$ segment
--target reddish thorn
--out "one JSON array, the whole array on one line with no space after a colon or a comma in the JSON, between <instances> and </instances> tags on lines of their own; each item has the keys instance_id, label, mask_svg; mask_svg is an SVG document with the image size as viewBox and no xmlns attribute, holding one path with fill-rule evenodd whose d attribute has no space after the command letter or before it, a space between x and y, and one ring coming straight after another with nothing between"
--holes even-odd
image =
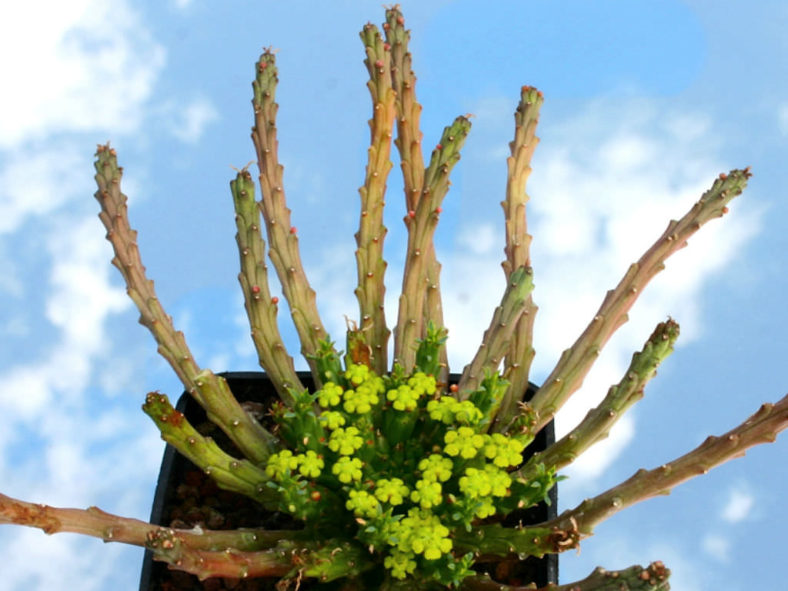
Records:
<instances>
[{"instance_id":1,"label":"reddish thorn","mask_svg":"<svg viewBox=\"0 0 788 591\"><path fill-rule=\"evenodd\" d=\"M438 143L436 146L436 150L442 150L443 147L442 144Z\"/></svg>"},{"instance_id":2,"label":"reddish thorn","mask_svg":"<svg viewBox=\"0 0 788 591\"><path fill-rule=\"evenodd\" d=\"M449 389L450 389L451 392L456 393L458 390L458 385L456 384L452 384Z\"/></svg>"},{"instance_id":3,"label":"reddish thorn","mask_svg":"<svg viewBox=\"0 0 788 591\"><path fill-rule=\"evenodd\" d=\"M375 66L378 68L383 68L384 64L383 60L378 60L375 62Z\"/></svg>"},{"instance_id":4,"label":"reddish thorn","mask_svg":"<svg viewBox=\"0 0 788 591\"><path fill-rule=\"evenodd\" d=\"M725 173L720 173L719 175L719 179L721 180L725 180L727 178L727 174Z\"/></svg>"},{"instance_id":5,"label":"reddish thorn","mask_svg":"<svg viewBox=\"0 0 788 591\"><path fill-rule=\"evenodd\" d=\"M294 226L290 228L290 234L291 234L295 235L297 231L296 227Z\"/></svg>"},{"instance_id":6,"label":"reddish thorn","mask_svg":"<svg viewBox=\"0 0 788 591\"><path fill-rule=\"evenodd\" d=\"M389 51L390 49L390 45L387 41L383 46L385 51Z\"/></svg>"},{"instance_id":7,"label":"reddish thorn","mask_svg":"<svg viewBox=\"0 0 788 591\"><path fill-rule=\"evenodd\" d=\"M725 214L727 214L729 212L729 208L726 206L725 205L722 209L722 213Z\"/></svg>"},{"instance_id":8,"label":"reddish thorn","mask_svg":"<svg viewBox=\"0 0 788 591\"><path fill-rule=\"evenodd\" d=\"M416 218L415 217L416 214L414 210L409 210L408 213L408 217L412 218Z\"/></svg>"},{"instance_id":9,"label":"reddish thorn","mask_svg":"<svg viewBox=\"0 0 788 591\"><path fill-rule=\"evenodd\" d=\"M435 211L436 213L440 214L442 211L442 207L438 206Z\"/></svg>"},{"instance_id":10,"label":"reddish thorn","mask_svg":"<svg viewBox=\"0 0 788 591\"><path fill-rule=\"evenodd\" d=\"M275 305L278 304L279 298L275 296L271 298L272 305L273 304Z\"/></svg>"},{"instance_id":11,"label":"reddish thorn","mask_svg":"<svg viewBox=\"0 0 788 591\"><path fill-rule=\"evenodd\" d=\"M397 18L397 23L400 25L404 25L404 17L401 16Z\"/></svg>"},{"instance_id":12,"label":"reddish thorn","mask_svg":"<svg viewBox=\"0 0 788 591\"><path fill-rule=\"evenodd\" d=\"M252 288L252 292L256 294L260 292L260 287L256 285L255 284Z\"/></svg>"}]
</instances>

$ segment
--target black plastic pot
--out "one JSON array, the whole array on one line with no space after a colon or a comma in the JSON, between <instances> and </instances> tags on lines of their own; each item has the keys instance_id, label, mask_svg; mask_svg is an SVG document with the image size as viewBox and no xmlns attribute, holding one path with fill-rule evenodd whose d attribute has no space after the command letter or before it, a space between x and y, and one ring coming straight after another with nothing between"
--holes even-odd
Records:
<instances>
[{"instance_id":1,"label":"black plastic pot","mask_svg":"<svg viewBox=\"0 0 788 591\"><path fill-rule=\"evenodd\" d=\"M281 529L294 526L288 515L268 512L253 501L239 494L221 490L197 467L168 445L165 450L155 494L150 521L155 524L188 529L198 523L210 529L232 529L240 527L262 527L268 529ZM168 569L167 565L153 560L151 552L146 550L143 562L139 591L218 591L224 589L239 591L275 590L275 582L269 579L237 580L209 579L201 582L193 575ZM498 571L489 573L495 578L502 577L512 580L534 580L539 587L558 582L558 555L551 554L539 559L530 556L527 560L499 564ZM226 379L231 390L239 401L266 408L278 398L270 381L263 372L229 372L219 374ZM214 438L218 444L231 453L237 453L221 431L207 420L204 410L185 392L180 398L176 407L199 431ZM538 523L557 517L557 486L550 491L551 506L543 503L526 510L516 511L508 516L503 524L510 525ZM536 438L523 454L527 458L556 441L552 421ZM313 382L309 372L299 372L299 377L305 387L313 389ZM531 385L525 398L531 398L536 387ZM459 380L459 375L452 375L452 381Z\"/></svg>"}]
</instances>

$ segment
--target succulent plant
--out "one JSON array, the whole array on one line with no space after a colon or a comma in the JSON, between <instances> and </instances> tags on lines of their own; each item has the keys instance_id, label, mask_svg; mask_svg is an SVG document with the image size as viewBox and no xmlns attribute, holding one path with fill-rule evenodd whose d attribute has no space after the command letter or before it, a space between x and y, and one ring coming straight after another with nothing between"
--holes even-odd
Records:
<instances>
[{"instance_id":1,"label":"succulent plant","mask_svg":"<svg viewBox=\"0 0 788 591\"><path fill-rule=\"evenodd\" d=\"M155 559L200 577L275 577L287 581L342 582L342 589L462 588L471 591L523 589L486 574L485 564L575 550L600 522L634 503L650 498L774 438L788 423L788 398L762 406L742 424L657 468L639 471L629 479L546 522L508 527L501 522L514 511L547 501L560 471L608 433L617 420L637 401L680 335L678 324L671 318L659 324L633 358L623 377L574 429L539 453L524 458L523 451L571 397L646 285L702 225L728 212L728 203L743 191L751 172L746 168L719 175L691 209L665 230L607 294L595 316L529 400L525 399L533 356L534 288L526 223L527 186L543 95L535 88L523 86L515 117L504 202L506 287L478 350L456 381L450 379L440 292L440 265L432 242L451 175L472 124L466 115L448 125L425 162L407 31L399 7L388 8L382 30L369 23L362 30L373 110L356 245L358 321L348 323L344 352L328 336L300 258L298 233L291 224L277 148L277 70L274 52L266 49L255 66L253 139L259 171L260 199L248 165L230 183L237 228L241 286L259 363L271 379L279 397L266 424L237 401L225 380L199 365L159 301L140 258L121 187L122 169L110 145L98 146L95 167L100 216L115 253L113 261L160 352L213 423L232 441L238 453L232 454L196 429L160 392L148 393L143 408L159 429L163 438L225 489L247 496L265 509L288 514L303 525L297 529L172 529L109 514L95 508L76 510L37 505L0 494L0 522L31 526L49 533L72 532L150 548ZM407 250L390 362L390 329L384 314L385 276L383 207L394 139L403 175ZM668 589L669 569L656 562L613 572L598 569L582 581L547 587L556 590ZM267 258L277 274L314 381L312 392L304 387L278 329L278 299L269 290Z\"/></svg>"}]
</instances>

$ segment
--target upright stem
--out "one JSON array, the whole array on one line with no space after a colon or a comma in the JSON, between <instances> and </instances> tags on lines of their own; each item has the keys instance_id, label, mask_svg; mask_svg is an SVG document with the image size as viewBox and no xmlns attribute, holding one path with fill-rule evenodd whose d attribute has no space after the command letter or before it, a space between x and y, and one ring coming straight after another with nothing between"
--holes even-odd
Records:
<instances>
[{"instance_id":1,"label":"upright stem","mask_svg":"<svg viewBox=\"0 0 788 591\"><path fill-rule=\"evenodd\" d=\"M258 354L259 363L268 375L282 400L290 406L293 402L291 389L302 390L303 387L295 371L292 357L287 353L277 323L278 300L271 296L265 259L265 243L262 236L260 224L260 211L255 200L255 187L248 170L244 167L230 184L236 214L235 217L237 229L236 239L239 251L241 271L238 276L244 296L245 306L251 329L251 335Z\"/></svg>"},{"instance_id":2,"label":"upright stem","mask_svg":"<svg viewBox=\"0 0 788 591\"><path fill-rule=\"evenodd\" d=\"M510 155L507 159L507 176L506 199L501 204L504 210L506 235L506 259L502 264L507 280L518 267L531 267L530 248L532 237L527 230L526 205L529 199L526 189L526 184L531 172L530 162L539 140L535 134L540 110L544 99L542 93L533 87L525 86L521 90L521 97L515 115L515 136L510 145ZM529 293L524 312L518 321L505 359L504 374L510 385L500 407L499 416L510 417L528 388L530 368L534 356L533 339L533 330L537 307ZM493 427L497 432L505 426L498 420Z\"/></svg>"},{"instance_id":3,"label":"upright stem","mask_svg":"<svg viewBox=\"0 0 788 591\"><path fill-rule=\"evenodd\" d=\"M407 211L415 211L423 189L425 171L422 150L422 133L420 129L420 116L422 108L416 99L415 88L417 79L412 69L412 57L408 49L410 33L404 26L404 17L397 5L386 10L386 22L383 26L387 41L391 48L391 71L393 88L396 92L397 130L397 137L395 141L400 157ZM436 258L434 243L430 245L425 253L426 281L429 286L424 306L425 326L431 323L437 327L444 327L440 280L441 265ZM444 345L439 352L440 370L437 378L444 383L448 382L449 370L447 349Z\"/></svg>"},{"instance_id":4,"label":"upright stem","mask_svg":"<svg viewBox=\"0 0 788 591\"><path fill-rule=\"evenodd\" d=\"M429 291L436 288L435 284L429 283L427 271L429 261L424 256L433 245L433 236L441 210L440 205L448 190L450 171L460 158L460 152L471 126L468 117L460 116L449 126L445 128L440 142L433 151L430 164L425 173L424 184L416 209L408 212L404 219L408 230L408 242L402 292L399 302L399 308L394 347L395 359L408 373L413 367L416 350L416 341L426 335L425 302Z\"/></svg>"},{"instance_id":5,"label":"upright stem","mask_svg":"<svg viewBox=\"0 0 788 591\"><path fill-rule=\"evenodd\" d=\"M283 166L279 163L276 118L278 105L275 101L275 92L278 81L274 55L270 49L266 49L258 61L256 79L253 83L254 97L252 102L255 115L255 124L252 130L252 139L256 148L262 199L259 204L265 222L269 244L269 255L282 285L283 293L289 304L293 321L301 343L301 352L310 365L317 387L322 383L313 357L318 351L320 342L328 337L318 313L315 293L308 282L301 260L296 229L291 223L291 213L286 203L283 181Z\"/></svg>"},{"instance_id":6,"label":"upright stem","mask_svg":"<svg viewBox=\"0 0 788 591\"><path fill-rule=\"evenodd\" d=\"M359 229L355 236L357 243L356 257L358 272L358 286L355 291L359 304L361 318L359 330L370 348L372 368L381 375L387 371L387 344L390 332L386 324L384 309L384 297L385 293L384 276L386 264L383 258L383 245L386 229L383 223L384 202L387 177L392 165L390 158L391 141L395 115L395 92L392 87L390 47L384 43L377 28L368 23L362 31L361 36L366 52L366 64L370 79L368 85L373 105L373 116L369 122L371 137L364 185L359 190L361 198L361 212Z\"/></svg>"},{"instance_id":7,"label":"upright stem","mask_svg":"<svg viewBox=\"0 0 788 591\"><path fill-rule=\"evenodd\" d=\"M98 187L95 196L102 208L99 216L107 231L107 238L112 245L115 255L112 262L120 271L127 285L127 292L140 312L140 323L149 329L158 344L158 351L169 363L188 391L206 411L210 419L221 428L250 460L261 463L268 458L268 443L273 437L249 413L245 412L230 391L225 380L215 375L209 370L201 370L188 348L183 333L174 328L171 317L166 314L155 293L153 282L147 279L136 242L137 233L130 226L128 218L127 197L121 191L122 168L118 166L116 152L108 146L98 146L95 177Z\"/></svg>"}]
</instances>

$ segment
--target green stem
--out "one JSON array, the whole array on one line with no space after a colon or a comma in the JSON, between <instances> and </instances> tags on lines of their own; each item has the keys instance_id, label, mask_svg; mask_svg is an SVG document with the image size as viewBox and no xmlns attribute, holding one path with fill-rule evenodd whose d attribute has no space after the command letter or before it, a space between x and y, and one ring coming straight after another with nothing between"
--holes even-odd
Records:
<instances>
[{"instance_id":1,"label":"green stem","mask_svg":"<svg viewBox=\"0 0 788 591\"><path fill-rule=\"evenodd\" d=\"M559 440L542 452L534 454L523 467L513 474L518 480L529 481L534 477L541 463L547 468L561 469L572 462L591 446L607 437L611 428L632 405L643 397L645 385L654 376L660 363L672 353L675 342L679 335L679 325L670 319L657 326L642 350L634 355L623 379L615 386L611 387L603 401L588 413L581 423Z\"/></svg>"},{"instance_id":2,"label":"green stem","mask_svg":"<svg viewBox=\"0 0 788 591\"><path fill-rule=\"evenodd\" d=\"M478 389L487 372L497 372L499 366L505 353L509 347L520 318L525 311L529 295L533 289L532 272L530 268L520 267L510 275L507 287L500 305L496 309L489 327L485 333L480 347L471 363L464 370L458 384L459 399L464 400L474 391Z\"/></svg>"},{"instance_id":3,"label":"green stem","mask_svg":"<svg viewBox=\"0 0 788 591\"><path fill-rule=\"evenodd\" d=\"M121 191L122 168L118 165L115 151L107 145L97 147L95 168L98 191L94 194L101 207L99 217L107 230L107 238L112 245L115 255L112 262L120 271L127 285L127 292L136 305L140 313L140 321L152 334L158 344L158 351L170 364L188 392L193 396L215 422L250 460L261 463L268 457L267 444L273 437L250 414L246 413L231 393L224 379L217 377L207 370L201 370L187 346L183 333L174 328L171 317L166 314L155 293L153 282L147 279L136 242L137 233L130 226L128 218L127 197Z\"/></svg>"},{"instance_id":4,"label":"green stem","mask_svg":"<svg viewBox=\"0 0 788 591\"><path fill-rule=\"evenodd\" d=\"M397 126L397 137L395 141L400 157L407 211L416 211L424 184L425 169L421 143L423 135L420 129L420 117L422 108L416 99L415 88L417 79L412 69L412 57L408 49L410 33L404 26L404 18L398 6L386 9L386 22L383 26L387 41L391 48L391 64L392 84L396 94ZM438 327L444 327L441 292L440 294L440 273L441 267L436 258L434 243L423 255L425 258L427 290L424 313L426 326L431 322ZM440 371L437 377L440 382L447 383L449 374L448 355L445 346L440 352Z\"/></svg>"},{"instance_id":5,"label":"green stem","mask_svg":"<svg viewBox=\"0 0 788 591\"><path fill-rule=\"evenodd\" d=\"M445 127L440 143L433 151L430 164L425 173L423 188L415 210L411 210L404 218L409 233L402 292L399 301L398 323L395 330L394 359L409 373L412 369L415 361L416 341L425 336L425 301L430 290L437 288L436 284L428 282L427 270L429 261L424 256L433 245L433 237L440 213L440 205L448 190L450 171L460 158L460 152L471 126L468 118L460 115L451 126Z\"/></svg>"},{"instance_id":6,"label":"green stem","mask_svg":"<svg viewBox=\"0 0 788 591\"><path fill-rule=\"evenodd\" d=\"M255 200L255 187L248 170L244 167L230 184L234 204L237 230L236 239L239 251L241 272L239 278L245 301L245 306L250 324L252 338L257 351L260 365L265 370L275 387L281 399L291 407L293 402L291 389L302 390L303 387L295 371L292 357L286 351L277 324L277 300L271 296L265 261L265 246L260 227L260 211Z\"/></svg>"},{"instance_id":7,"label":"green stem","mask_svg":"<svg viewBox=\"0 0 788 591\"><path fill-rule=\"evenodd\" d=\"M587 373L603 347L615 331L628 320L628 312L650 280L664 268L666 259L686 245L689 238L707 222L726 213L728 203L742 192L750 175L749 168L741 170L733 170L727 175L721 174L693 207L678 221L672 220L661 236L626 273L615 289L609 291L594 318L575 343L561 355L557 365L530 402L530 407L537 414L533 432L537 432L547 424L573 393L579 389Z\"/></svg>"},{"instance_id":8,"label":"green stem","mask_svg":"<svg viewBox=\"0 0 788 591\"><path fill-rule=\"evenodd\" d=\"M370 78L368 84L373 106L373 117L369 121L371 137L364 185L359 190L361 198L361 212L359 229L355 236L357 244L356 256L358 273L358 285L355 291L359 304L361 320L359 329L370 347L372 368L380 375L387 371L387 344L390 332L386 324L384 309L384 274L387 265L383 258L383 243L387 231L383 223L384 202L387 177L392 165L390 159L391 141L396 110L395 105L396 94L392 86L390 47L384 43L378 30L374 25L367 24L360 34L367 54L365 62Z\"/></svg>"},{"instance_id":9,"label":"green stem","mask_svg":"<svg viewBox=\"0 0 788 591\"><path fill-rule=\"evenodd\" d=\"M255 124L252 130L252 139L256 148L262 199L259 204L266 226L269 245L269 255L282 285L283 293L290 307L292 318L301 343L301 351L311 368L317 387L321 385L319 373L316 369L314 358L321 340L329 340L318 313L315 293L308 282L301 260L296 229L291 223L291 212L286 203L283 181L283 166L279 163L276 123L277 104L274 99L278 80L274 54L267 48L258 60L256 78L253 83Z\"/></svg>"},{"instance_id":10,"label":"green stem","mask_svg":"<svg viewBox=\"0 0 788 591\"><path fill-rule=\"evenodd\" d=\"M506 235L506 259L502 264L507 280L517 267L531 267L530 248L532 237L527 230L526 204L530 200L525 187L531 172L531 160L539 139L535 135L540 110L544 100L542 93L533 87L525 86L521 90L521 97L515 115L515 134L510 146L510 155L507 159L507 176L506 199L501 204L504 210ZM505 359L504 376L511 384L500 406L499 417L511 417L528 388L530 368L535 353L533 345L533 330L537 307L529 293L524 313L518 321ZM498 420L493 427L497 432L506 424Z\"/></svg>"},{"instance_id":11,"label":"green stem","mask_svg":"<svg viewBox=\"0 0 788 591\"><path fill-rule=\"evenodd\" d=\"M205 472L223 489L235 491L263 504L272 511L278 507L279 495L265 484L270 480L263 469L253 464L249 460L236 458L228 454L217 445L214 440L203 436L190 424L183 414L176 410L165 395L153 392L148 394L142 409L154 422L161 432L162 439L171 445L185 457Z\"/></svg>"}]
</instances>

